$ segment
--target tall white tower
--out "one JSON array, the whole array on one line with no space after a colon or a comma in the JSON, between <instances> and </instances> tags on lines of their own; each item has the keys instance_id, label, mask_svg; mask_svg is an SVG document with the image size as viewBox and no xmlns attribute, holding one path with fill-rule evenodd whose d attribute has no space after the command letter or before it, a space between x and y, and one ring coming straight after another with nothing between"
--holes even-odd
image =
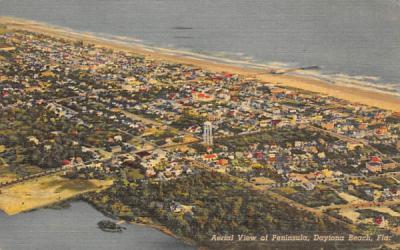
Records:
<instances>
[{"instance_id":1,"label":"tall white tower","mask_svg":"<svg viewBox=\"0 0 400 250\"><path fill-rule=\"evenodd\" d=\"M213 140L212 123L208 121L204 123L203 136L203 142L205 145L209 145L209 146L213 145Z\"/></svg>"}]
</instances>

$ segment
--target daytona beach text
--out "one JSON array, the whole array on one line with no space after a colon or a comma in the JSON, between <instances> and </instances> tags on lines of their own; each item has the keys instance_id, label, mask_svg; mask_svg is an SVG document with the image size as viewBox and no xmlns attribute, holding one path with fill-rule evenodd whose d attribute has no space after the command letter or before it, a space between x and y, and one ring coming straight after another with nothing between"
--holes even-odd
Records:
<instances>
[{"instance_id":1,"label":"daytona beach text","mask_svg":"<svg viewBox=\"0 0 400 250\"><path fill-rule=\"evenodd\" d=\"M273 241L277 242L279 241L283 242L294 241L315 241L322 242L345 241L350 241L354 242L359 241L359 242L374 241L389 241L393 238L389 235L378 235L374 236L368 235L354 235L350 234L346 235L337 235L333 234L329 235L323 235L317 234L309 235L299 234L301 235L275 234L268 234L259 236L239 234L235 235L213 235L210 240L222 242L223 241L239 241L244 242L249 241Z\"/></svg>"}]
</instances>

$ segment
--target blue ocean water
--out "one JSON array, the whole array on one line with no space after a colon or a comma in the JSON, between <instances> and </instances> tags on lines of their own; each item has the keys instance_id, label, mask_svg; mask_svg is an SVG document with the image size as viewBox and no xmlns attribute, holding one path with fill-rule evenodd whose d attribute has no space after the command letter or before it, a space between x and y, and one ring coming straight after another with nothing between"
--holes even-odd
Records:
<instances>
[{"instance_id":1,"label":"blue ocean water","mask_svg":"<svg viewBox=\"0 0 400 250\"><path fill-rule=\"evenodd\" d=\"M75 30L122 37L129 41L135 40L153 46L181 49L220 57L237 59L249 62L277 66L294 67L316 65L322 67L322 73L334 83L353 84L379 89L391 92L400 90L400 0L220 0L216 1L208 0L195 1L191 0L0 0L0 15L12 16L34 20L67 27ZM320 77L319 71L311 73Z\"/></svg>"}]
</instances>

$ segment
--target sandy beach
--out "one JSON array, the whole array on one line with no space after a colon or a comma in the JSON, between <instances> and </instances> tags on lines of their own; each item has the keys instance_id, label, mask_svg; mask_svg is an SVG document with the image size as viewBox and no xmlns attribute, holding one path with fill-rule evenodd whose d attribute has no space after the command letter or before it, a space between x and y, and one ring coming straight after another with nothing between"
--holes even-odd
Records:
<instances>
[{"instance_id":1,"label":"sandy beach","mask_svg":"<svg viewBox=\"0 0 400 250\"><path fill-rule=\"evenodd\" d=\"M249 77L254 78L260 81L296 88L331 96L352 102L380 108L397 112L400 112L400 97L380 92L373 91L361 87L351 86L343 86L339 84L333 84L314 78L296 75L279 75L268 73L268 71L259 69L242 67L203 59L199 59L179 54L164 53L158 50L152 50L137 44L127 44L96 37L87 33L78 33L67 29L51 26L41 23L8 17L0 17L0 23L5 24L10 29L16 29L36 32L60 38L75 40L81 40L85 42L117 50L121 50L144 56L150 59L180 63L190 65L214 72L228 72L242 75L244 77Z\"/></svg>"}]
</instances>

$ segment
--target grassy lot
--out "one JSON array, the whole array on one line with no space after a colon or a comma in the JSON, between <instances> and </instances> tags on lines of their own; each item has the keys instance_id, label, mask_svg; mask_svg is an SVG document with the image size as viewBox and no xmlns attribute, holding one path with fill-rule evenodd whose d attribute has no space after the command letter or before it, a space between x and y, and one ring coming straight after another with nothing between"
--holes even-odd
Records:
<instances>
[{"instance_id":1,"label":"grassy lot","mask_svg":"<svg viewBox=\"0 0 400 250\"><path fill-rule=\"evenodd\" d=\"M12 215L49 205L58 202L72 198L83 193L102 190L112 185L113 181L111 180L79 180L81 179L71 180L54 175L52 176L47 176L15 185L7 187L1 189L0 198L0 209L6 213Z\"/></svg>"}]
</instances>

